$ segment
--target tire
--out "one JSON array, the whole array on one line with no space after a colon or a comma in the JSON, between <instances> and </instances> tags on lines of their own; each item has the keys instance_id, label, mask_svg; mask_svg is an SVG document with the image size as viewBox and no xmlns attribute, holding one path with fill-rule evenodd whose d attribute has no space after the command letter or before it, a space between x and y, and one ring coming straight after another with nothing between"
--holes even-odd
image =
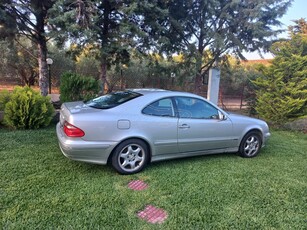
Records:
<instances>
[{"instance_id":1,"label":"tire","mask_svg":"<svg viewBox=\"0 0 307 230\"><path fill-rule=\"evenodd\" d=\"M262 144L262 140L261 135L257 132L252 131L252 132L247 133L243 138L240 145L239 149L239 153L241 157L250 158L257 156L261 148Z\"/></svg>"},{"instance_id":2,"label":"tire","mask_svg":"<svg viewBox=\"0 0 307 230\"><path fill-rule=\"evenodd\" d=\"M138 139L131 139L124 141L117 146L113 152L111 162L114 169L119 173L124 175L137 173L144 169L148 161L149 157L149 151L147 145L142 141Z\"/></svg>"}]
</instances>

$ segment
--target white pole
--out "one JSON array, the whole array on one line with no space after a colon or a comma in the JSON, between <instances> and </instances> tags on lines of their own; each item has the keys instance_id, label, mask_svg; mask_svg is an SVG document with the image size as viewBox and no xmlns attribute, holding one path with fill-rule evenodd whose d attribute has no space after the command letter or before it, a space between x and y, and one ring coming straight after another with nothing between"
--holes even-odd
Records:
<instances>
[{"instance_id":1,"label":"white pole","mask_svg":"<svg viewBox=\"0 0 307 230\"><path fill-rule=\"evenodd\" d=\"M220 78L220 70L216 68L210 68L209 71L208 89L207 99L216 105L218 105L219 88Z\"/></svg>"}]
</instances>

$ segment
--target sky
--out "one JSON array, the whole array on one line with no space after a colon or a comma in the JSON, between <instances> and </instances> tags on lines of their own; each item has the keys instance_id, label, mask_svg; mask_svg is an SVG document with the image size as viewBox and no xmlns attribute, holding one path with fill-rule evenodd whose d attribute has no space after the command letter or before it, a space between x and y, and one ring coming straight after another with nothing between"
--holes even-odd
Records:
<instances>
[{"instance_id":1,"label":"sky","mask_svg":"<svg viewBox=\"0 0 307 230\"><path fill-rule=\"evenodd\" d=\"M302 18L306 18L307 20L307 1L305 0L294 0L294 1L290 7L285 15L281 18L281 22L286 25L285 28L287 28L287 26L295 24L291 21L294 20L296 20Z\"/></svg>"},{"instance_id":2,"label":"sky","mask_svg":"<svg viewBox=\"0 0 307 230\"><path fill-rule=\"evenodd\" d=\"M293 20L298 20L296 19L305 18L307 21L307 0L295 0L291 3L293 4L289 7L287 12L280 20L283 24L283 26L279 29L283 29L287 30L288 26L290 25L294 25L294 24ZM248 60L259 59L261 59L261 57L256 53L249 53L245 54L245 56ZM288 35L287 31L286 31L279 36L282 38L286 38L289 36ZM266 54L265 53L264 58L272 58L272 55L270 54Z\"/></svg>"}]
</instances>

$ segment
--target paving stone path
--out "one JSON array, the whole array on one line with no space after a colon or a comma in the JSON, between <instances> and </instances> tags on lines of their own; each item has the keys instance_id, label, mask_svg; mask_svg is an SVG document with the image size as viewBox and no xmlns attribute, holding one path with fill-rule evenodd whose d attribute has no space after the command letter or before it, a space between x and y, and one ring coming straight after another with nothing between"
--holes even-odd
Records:
<instances>
[{"instance_id":1,"label":"paving stone path","mask_svg":"<svg viewBox=\"0 0 307 230\"><path fill-rule=\"evenodd\" d=\"M164 222L167 219L168 215L166 211L160 208L158 208L152 205L146 205L143 210L140 210L137 214L138 217L148 222L149 223L156 224L160 224ZM128 188L136 191L140 191L144 190L148 188L148 184L141 180L134 180L130 182L129 181Z\"/></svg>"}]
</instances>

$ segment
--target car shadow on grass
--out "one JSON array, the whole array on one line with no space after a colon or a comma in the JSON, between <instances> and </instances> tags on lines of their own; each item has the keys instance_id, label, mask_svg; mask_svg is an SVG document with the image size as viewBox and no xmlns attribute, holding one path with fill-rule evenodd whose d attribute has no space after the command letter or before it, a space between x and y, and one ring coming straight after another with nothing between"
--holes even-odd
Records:
<instances>
[{"instance_id":1,"label":"car shadow on grass","mask_svg":"<svg viewBox=\"0 0 307 230\"><path fill-rule=\"evenodd\" d=\"M91 176L96 174L99 175L103 174L110 175L114 174L115 172L109 165L105 165L93 164L90 163L73 161L68 159L64 159L65 161L64 165L64 170L70 169L74 171L76 171L81 174L91 174Z\"/></svg>"},{"instance_id":2,"label":"car shadow on grass","mask_svg":"<svg viewBox=\"0 0 307 230\"><path fill-rule=\"evenodd\" d=\"M185 157L160 161L150 163L148 167L150 168L169 167L177 166L181 166L199 163L208 163L214 161L223 161L229 158L234 160L235 159L241 159L243 158L239 157L237 153L220 153L216 154L204 155L197 156Z\"/></svg>"},{"instance_id":3,"label":"car shadow on grass","mask_svg":"<svg viewBox=\"0 0 307 230\"><path fill-rule=\"evenodd\" d=\"M148 172L158 170L164 170L168 169L182 167L182 168L187 167L195 166L196 167L200 164L210 164L214 163L218 164L219 162L224 164L228 164L241 161L248 160L247 158L243 158L238 155L238 153L220 153L216 154L205 155L186 157L166 160L154 162L149 163L146 168L142 171L137 174L142 174L142 172ZM70 169L79 171L79 173L103 174L108 175L119 175L112 167L112 165L108 163L107 165L91 164L92 163L78 162L67 159L66 168L68 163ZM264 150L260 155L255 158L261 158L265 155Z\"/></svg>"}]
</instances>

